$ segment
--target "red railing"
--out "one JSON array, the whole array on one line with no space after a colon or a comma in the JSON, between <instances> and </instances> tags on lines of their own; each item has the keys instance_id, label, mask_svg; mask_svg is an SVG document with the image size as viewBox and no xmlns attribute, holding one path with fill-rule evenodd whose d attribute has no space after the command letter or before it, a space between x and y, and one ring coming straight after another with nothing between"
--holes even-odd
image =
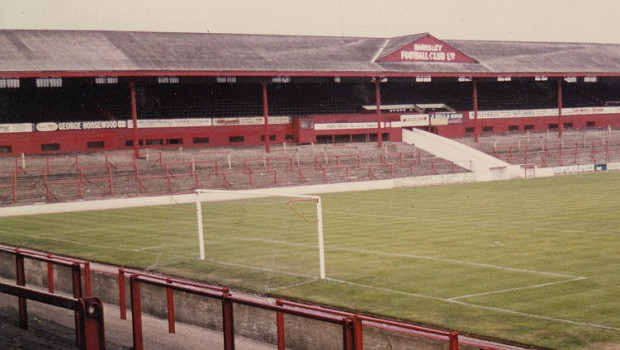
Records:
<instances>
[{"instance_id":1,"label":"red railing","mask_svg":"<svg viewBox=\"0 0 620 350\"><path fill-rule=\"evenodd\" d=\"M78 259L60 256L23 248L0 245L0 251L11 254L16 256L16 260L20 256L22 260L24 257L45 262L47 262L48 289L50 293L54 293L54 265L68 266L70 267L77 264L84 273L84 293L86 297L90 297L92 289L91 282L90 262L85 260ZM81 284L78 286L74 286L74 289L79 287L81 292Z\"/></svg>"},{"instance_id":2,"label":"red railing","mask_svg":"<svg viewBox=\"0 0 620 350\"><path fill-rule=\"evenodd\" d=\"M20 301L27 299L66 309L73 310L76 315L76 341L78 349L91 350L106 350L105 340L104 327L103 306L99 298L94 297L76 298L70 298L46 293L18 285L11 285L0 282L0 293L13 295L18 297ZM27 326L22 328L27 330Z\"/></svg>"},{"instance_id":3,"label":"red railing","mask_svg":"<svg viewBox=\"0 0 620 350\"><path fill-rule=\"evenodd\" d=\"M13 203L17 203L17 171L15 170L13 171L6 171L0 172L0 174L10 174L12 179L11 183L9 184L0 184L0 188L10 188L11 190L11 196Z\"/></svg>"},{"instance_id":4,"label":"red railing","mask_svg":"<svg viewBox=\"0 0 620 350\"><path fill-rule=\"evenodd\" d=\"M335 159L335 165L338 169L346 159L350 159L356 168L359 168L361 163L361 159L359 154L352 154L330 155L319 155L315 156L315 167L327 166L330 162L330 159Z\"/></svg>"},{"instance_id":5,"label":"red railing","mask_svg":"<svg viewBox=\"0 0 620 350\"><path fill-rule=\"evenodd\" d=\"M286 171L293 171L295 166L295 162L293 158L279 157L271 157L267 158L248 158L244 159L244 170L248 171L257 170L274 170L274 164L285 164L284 169ZM257 167L253 167L252 164L257 164Z\"/></svg>"},{"instance_id":6,"label":"red railing","mask_svg":"<svg viewBox=\"0 0 620 350\"><path fill-rule=\"evenodd\" d=\"M441 342L446 342L450 350L458 350L461 343L486 350L506 350L469 340L459 339L459 332L442 330L312 305L279 299L274 301L234 294L227 288L156 275L136 270L119 268L118 272L107 270L98 272L118 276L120 319L126 319L127 306L126 281L129 277L132 318L133 350L144 350L144 338L142 328L142 306L141 285L145 284L165 289L166 311L169 333L176 333L175 306L174 292L180 292L219 301L221 305L223 346L225 350L235 350L234 304L275 312L276 345L279 350L286 348L285 337L286 329L285 314L339 326L342 331L342 350L364 350L364 329L373 328L388 332L432 339ZM15 255L16 267L16 286L10 288L0 284L0 292L17 295L20 309L20 326L27 328L26 300L35 294L52 305L63 304L76 311L76 342L81 349L103 349L103 321L101 303L97 298L84 298L81 294L81 270L84 269L86 296L90 297L90 264L82 260L58 256L30 250L0 245L0 251ZM33 259L48 263L48 293L31 291L25 288L24 258ZM53 264L71 267L74 299L60 297L54 294L53 279Z\"/></svg>"},{"instance_id":7,"label":"red railing","mask_svg":"<svg viewBox=\"0 0 620 350\"><path fill-rule=\"evenodd\" d=\"M109 166L94 166L82 167L78 168L80 180L83 184L92 183L106 183L108 188L109 194L114 196L114 184L112 168L108 165ZM104 170L106 176L102 178L101 174L97 173L97 170ZM93 169L93 174L86 172Z\"/></svg>"},{"instance_id":8,"label":"red railing","mask_svg":"<svg viewBox=\"0 0 620 350\"><path fill-rule=\"evenodd\" d=\"M137 177L139 174L139 168L138 161L133 155L128 153L126 154L109 154L105 153L105 166L117 170L125 168L133 170L134 173ZM118 159L122 159L119 161Z\"/></svg>"},{"instance_id":9,"label":"red railing","mask_svg":"<svg viewBox=\"0 0 620 350\"><path fill-rule=\"evenodd\" d=\"M77 299L91 296L90 263L86 261L58 256L21 248L12 247L0 245L0 251L14 255L15 259L15 276L17 286L26 286L25 262L25 258L36 260L47 263L48 293L54 294L54 266L57 265L71 268L73 297ZM27 329L28 327L27 302L25 297L18 297L19 313L19 320L20 328ZM82 336L83 332L82 325L78 314L76 312L76 343L78 347L83 347L85 340ZM82 268L84 271L84 294L82 290L82 281L81 274Z\"/></svg>"},{"instance_id":10,"label":"red railing","mask_svg":"<svg viewBox=\"0 0 620 350\"><path fill-rule=\"evenodd\" d=\"M126 320L126 308L125 279L129 274L131 296L132 320L132 326L134 337L134 350L144 349L144 341L142 329L142 307L140 291L141 284L148 284L166 289L166 298L168 325L169 333L175 333L174 292L178 291L221 301L222 313L222 332L225 350L231 350L235 349L234 314L233 304L240 304L264 310L274 311L276 315L276 341L278 350L286 350L285 335L286 331L284 314L286 314L342 326L342 350L364 350L363 338L364 328L373 328L391 332L433 339L447 342L450 350L459 350L459 344L465 344L476 347L482 350L504 350L504 349L478 343L474 341L460 341L458 332L441 330L332 309L279 299L274 302L244 296L234 295L226 288L206 285L198 283L163 277L121 268L119 272L119 296L121 300L121 318Z\"/></svg>"},{"instance_id":11,"label":"red railing","mask_svg":"<svg viewBox=\"0 0 620 350\"><path fill-rule=\"evenodd\" d=\"M315 312L311 310L293 309L253 298L233 295L226 289L186 283L178 284L172 281L154 276L150 276L142 274L135 274L130 276L133 340L133 350L144 350L144 342L142 328L142 317L140 287L142 283L166 288L168 308L169 332L174 333L174 312L170 312L174 307L172 294L175 290L208 298L220 300L222 308L222 327L224 350L235 350L234 313L233 304L239 304L277 312L279 314L288 314L334 324L341 326L343 331L343 349L354 350L355 338L353 331L353 321L351 317L332 314ZM284 349L284 337L278 334L278 349ZM277 329L284 333L284 325L279 323Z\"/></svg>"},{"instance_id":12,"label":"red railing","mask_svg":"<svg viewBox=\"0 0 620 350\"><path fill-rule=\"evenodd\" d=\"M331 314L349 318L353 320L354 334L354 350L363 350L363 326L386 330L392 332L404 333L431 338L448 341L450 350L458 350L459 346L458 332L454 331L447 331L435 329L393 321L357 314L336 310L328 309L323 307L282 300L280 299L275 303L285 307L291 307L296 309L309 310L316 312ZM281 316L278 316L278 323L283 322ZM280 348L278 350L284 350L284 347ZM277 328L280 329L280 323Z\"/></svg>"}]
</instances>

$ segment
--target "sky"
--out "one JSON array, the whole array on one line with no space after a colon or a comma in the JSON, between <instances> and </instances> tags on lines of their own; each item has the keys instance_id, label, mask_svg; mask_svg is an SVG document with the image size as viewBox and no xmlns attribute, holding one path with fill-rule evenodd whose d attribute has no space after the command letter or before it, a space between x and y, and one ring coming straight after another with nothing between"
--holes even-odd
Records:
<instances>
[{"instance_id":1,"label":"sky","mask_svg":"<svg viewBox=\"0 0 620 350\"><path fill-rule=\"evenodd\" d=\"M60 0L0 0L0 29L50 29L139 31L264 34L376 37L385 38L427 32L440 39L581 42L620 43L620 1L613 0L356 0Z\"/></svg>"}]
</instances>

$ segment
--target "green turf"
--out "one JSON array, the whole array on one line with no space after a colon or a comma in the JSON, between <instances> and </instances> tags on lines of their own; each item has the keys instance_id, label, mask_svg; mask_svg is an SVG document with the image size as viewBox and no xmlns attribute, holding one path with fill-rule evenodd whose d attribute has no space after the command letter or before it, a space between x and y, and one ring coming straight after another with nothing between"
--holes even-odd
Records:
<instances>
[{"instance_id":1,"label":"green turf","mask_svg":"<svg viewBox=\"0 0 620 350\"><path fill-rule=\"evenodd\" d=\"M192 207L177 206L18 217L0 219L0 241L100 261L161 271L254 291L310 300L375 314L431 324L472 333L558 349L593 349L603 343L620 344L620 217L617 202L620 198L620 172L609 172L584 175L485 183L331 194L322 194L326 250L327 281L318 280L318 259L315 223L303 221L280 200L268 199L250 203L243 201L203 204L208 261L198 261L196 224ZM314 216L312 205L295 205L305 219Z\"/></svg>"}]
</instances>

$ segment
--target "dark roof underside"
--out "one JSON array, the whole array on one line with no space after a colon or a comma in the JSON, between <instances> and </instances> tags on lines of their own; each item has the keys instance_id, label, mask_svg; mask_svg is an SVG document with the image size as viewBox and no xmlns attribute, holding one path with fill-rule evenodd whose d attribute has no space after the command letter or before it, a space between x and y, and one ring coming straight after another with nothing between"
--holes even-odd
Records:
<instances>
[{"instance_id":1,"label":"dark roof underside","mask_svg":"<svg viewBox=\"0 0 620 350\"><path fill-rule=\"evenodd\" d=\"M275 72L305 74L354 72L363 75L390 73L394 74L439 73L443 74L510 73L587 73L620 74L620 45L601 44L549 43L482 41L462 41L446 40L445 43L478 61L480 63L378 63L373 61L380 55L412 42L425 34L382 39L375 38L219 34L152 33L146 32L67 31L0 30L0 72L10 73L53 72L144 72L246 72L250 73Z\"/></svg>"}]
</instances>

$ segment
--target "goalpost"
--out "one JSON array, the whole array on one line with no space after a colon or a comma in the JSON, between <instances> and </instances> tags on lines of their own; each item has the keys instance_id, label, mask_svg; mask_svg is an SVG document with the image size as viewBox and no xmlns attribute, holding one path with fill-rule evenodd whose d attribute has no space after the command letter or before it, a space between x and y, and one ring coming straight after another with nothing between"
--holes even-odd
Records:
<instances>
[{"instance_id":1,"label":"goalpost","mask_svg":"<svg viewBox=\"0 0 620 350\"><path fill-rule=\"evenodd\" d=\"M321 279L326 279L323 226L321 196L292 194L264 191L233 191L206 189L197 189L195 193L196 197L195 201L196 207L196 216L198 232L198 239L200 259L204 261L206 257L205 250L205 229L203 223L203 202L210 202L236 200L246 200L256 198L280 197L292 199L286 202L289 209L295 213L300 219L309 222L316 222L316 229L318 244L319 266L319 274ZM295 204L302 202L315 202L316 219L310 219L296 209Z\"/></svg>"}]
</instances>

